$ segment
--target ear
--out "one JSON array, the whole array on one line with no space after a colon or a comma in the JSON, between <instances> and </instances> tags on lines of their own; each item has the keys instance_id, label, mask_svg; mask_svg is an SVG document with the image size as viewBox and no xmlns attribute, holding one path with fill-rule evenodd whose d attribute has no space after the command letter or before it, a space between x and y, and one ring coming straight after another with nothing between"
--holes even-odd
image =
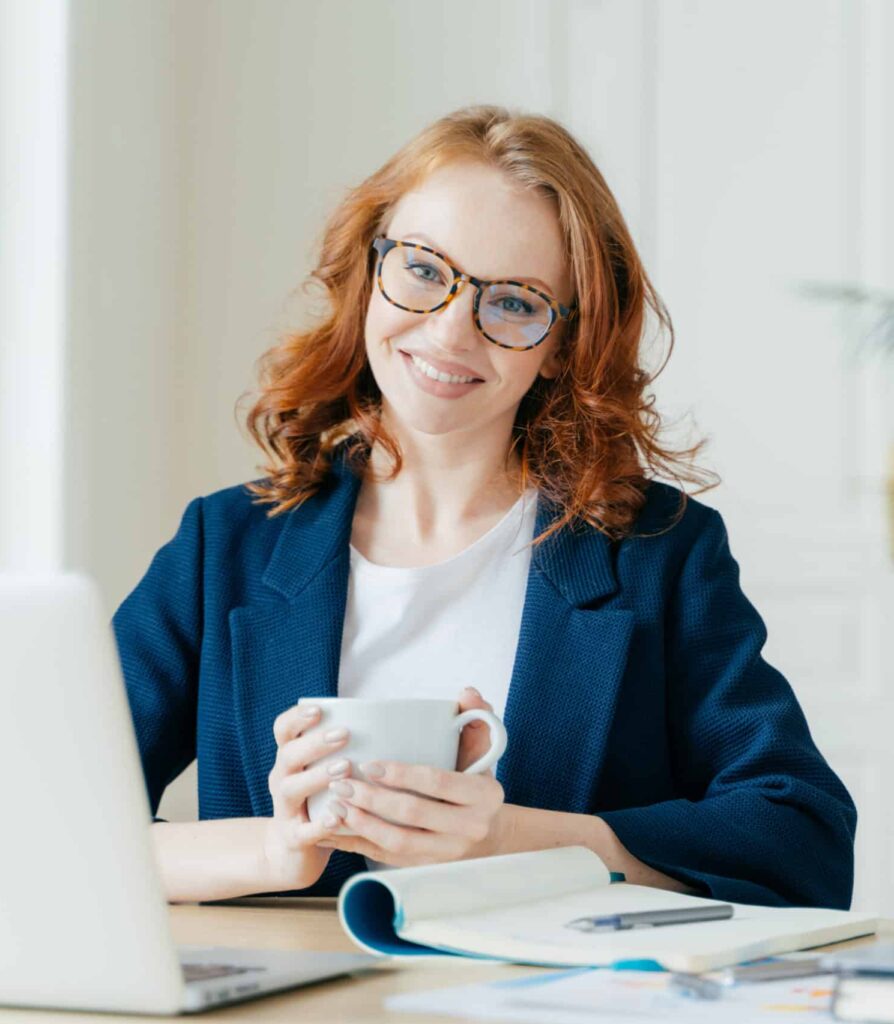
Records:
<instances>
[{"instance_id":1,"label":"ear","mask_svg":"<svg viewBox=\"0 0 894 1024\"><path fill-rule=\"evenodd\" d=\"M562 355L565 351L566 345L566 332L564 323L560 323L555 326L553 334L545 343L548 349L548 353L545 357L540 367L538 376L548 380L558 377L563 365Z\"/></svg>"},{"instance_id":2,"label":"ear","mask_svg":"<svg viewBox=\"0 0 894 1024\"><path fill-rule=\"evenodd\" d=\"M546 358L540 368L539 375L546 379L553 379L557 377L561 368L561 362L558 355L559 349L558 345Z\"/></svg>"}]
</instances>

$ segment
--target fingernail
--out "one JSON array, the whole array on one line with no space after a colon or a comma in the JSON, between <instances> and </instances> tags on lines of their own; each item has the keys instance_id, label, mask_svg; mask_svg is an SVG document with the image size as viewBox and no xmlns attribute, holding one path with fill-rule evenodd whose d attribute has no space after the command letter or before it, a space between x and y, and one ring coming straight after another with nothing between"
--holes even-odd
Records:
<instances>
[{"instance_id":1,"label":"fingernail","mask_svg":"<svg viewBox=\"0 0 894 1024\"><path fill-rule=\"evenodd\" d=\"M311 718L316 717L320 712L319 706L310 706L304 707L301 711L301 717Z\"/></svg>"},{"instance_id":2,"label":"fingernail","mask_svg":"<svg viewBox=\"0 0 894 1024\"><path fill-rule=\"evenodd\" d=\"M343 774L347 772L350 766L350 761L346 759L341 759L330 764L327 768L327 773L331 776L335 776Z\"/></svg>"},{"instance_id":3,"label":"fingernail","mask_svg":"<svg viewBox=\"0 0 894 1024\"><path fill-rule=\"evenodd\" d=\"M481 698L481 694L476 688L469 686L465 687L465 692L469 693L476 697Z\"/></svg>"},{"instance_id":4,"label":"fingernail","mask_svg":"<svg viewBox=\"0 0 894 1024\"><path fill-rule=\"evenodd\" d=\"M333 816L337 817L339 820L344 818L347 813L346 807L338 801L330 801L327 805L327 811Z\"/></svg>"},{"instance_id":5,"label":"fingernail","mask_svg":"<svg viewBox=\"0 0 894 1024\"><path fill-rule=\"evenodd\" d=\"M385 773L385 768L380 762L369 762L359 766L361 771L367 776L373 778L381 778Z\"/></svg>"},{"instance_id":6,"label":"fingernail","mask_svg":"<svg viewBox=\"0 0 894 1024\"><path fill-rule=\"evenodd\" d=\"M335 817L331 814L327 813L323 818L322 823L326 828L334 828L340 824L340 820ZM319 843L316 845L328 845Z\"/></svg>"},{"instance_id":7,"label":"fingernail","mask_svg":"<svg viewBox=\"0 0 894 1024\"><path fill-rule=\"evenodd\" d=\"M347 728L343 727L339 727L326 732L323 737L324 741L328 743L336 743L346 738L348 734Z\"/></svg>"},{"instance_id":8,"label":"fingernail","mask_svg":"<svg viewBox=\"0 0 894 1024\"><path fill-rule=\"evenodd\" d=\"M345 781L337 781L329 783L329 790L336 793L341 796L348 797L353 796L354 792L353 786L349 783Z\"/></svg>"}]
</instances>

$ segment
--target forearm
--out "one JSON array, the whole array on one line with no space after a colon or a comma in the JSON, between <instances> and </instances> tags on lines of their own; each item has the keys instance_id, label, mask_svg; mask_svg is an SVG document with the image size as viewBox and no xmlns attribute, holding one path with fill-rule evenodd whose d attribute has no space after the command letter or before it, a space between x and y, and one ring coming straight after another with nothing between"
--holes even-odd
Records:
<instances>
[{"instance_id":1,"label":"forearm","mask_svg":"<svg viewBox=\"0 0 894 1024\"><path fill-rule=\"evenodd\" d=\"M216 900L275 890L277 885L265 855L265 832L269 818L239 818L177 823L158 822L152 825L151 834L166 897L169 902L194 902Z\"/></svg>"},{"instance_id":2,"label":"forearm","mask_svg":"<svg viewBox=\"0 0 894 1024\"><path fill-rule=\"evenodd\" d=\"M489 854L499 854L540 850L572 845L584 846L594 851L610 871L623 873L628 883L682 892L695 891L682 882L652 868L635 857L625 848L609 825L601 818L591 815L551 811L507 804L502 809L500 822L496 831L494 847L489 850Z\"/></svg>"}]
</instances>

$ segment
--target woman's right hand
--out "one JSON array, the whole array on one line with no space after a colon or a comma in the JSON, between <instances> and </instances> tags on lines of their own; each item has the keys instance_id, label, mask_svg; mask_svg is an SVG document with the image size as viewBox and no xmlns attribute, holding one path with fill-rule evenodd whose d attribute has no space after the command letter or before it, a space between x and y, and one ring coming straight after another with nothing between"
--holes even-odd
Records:
<instances>
[{"instance_id":1,"label":"woman's right hand","mask_svg":"<svg viewBox=\"0 0 894 1024\"><path fill-rule=\"evenodd\" d=\"M313 763L345 746L349 734L344 728L305 736L306 731L318 724L321 708L302 704L291 707L277 717L273 729L277 744L277 756L268 780L274 811L265 834L265 858L279 889L298 889L310 886L320 878L332 853L331 849L318 847L315 843L334 834L344 817L344 806L334 803L335 814L326 813L320 821L310 822L307 811L307 797L326 788L332 780L350 776L351 763L345 758L323 766Z\"/></svg>"}]
</instances>

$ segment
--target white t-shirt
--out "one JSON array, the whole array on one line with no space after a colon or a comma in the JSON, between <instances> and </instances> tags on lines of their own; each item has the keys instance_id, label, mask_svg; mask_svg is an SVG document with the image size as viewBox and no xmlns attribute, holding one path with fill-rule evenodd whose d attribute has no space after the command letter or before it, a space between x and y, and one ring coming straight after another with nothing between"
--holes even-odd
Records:
<instances>
[{"instance_id":1,"label":"white t-shirt","mask_svg":"<svg viewBox=\"0 0 894 1024\"><path fill-rule=\"evenodd\" d=\"M536 490L530 488L495 526L456 556L429 566L407 568L383 566L370 562L351 545L349 581L338 684L338 696L370 698L424 697L455 699L466 685L475 687L503 718L519 634L537 509Z\"/></svg>"}]
</instances>

